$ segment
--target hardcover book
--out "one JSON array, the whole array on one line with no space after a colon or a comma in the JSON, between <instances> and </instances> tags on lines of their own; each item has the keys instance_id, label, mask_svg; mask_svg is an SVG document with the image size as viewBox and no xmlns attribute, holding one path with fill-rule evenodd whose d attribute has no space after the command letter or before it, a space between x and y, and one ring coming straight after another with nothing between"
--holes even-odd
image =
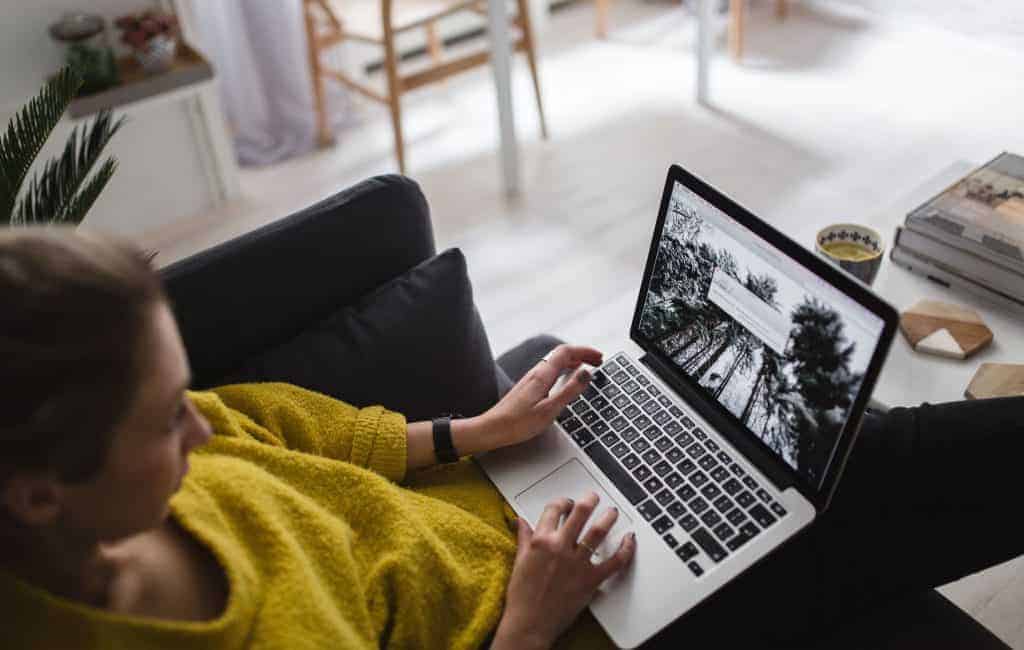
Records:
<instances>
[{"instance_id":1,"label":"hardcover book","mask_svg":"<svg viewBox=\"0 0 1024 650\"><path fill-rule=\"evenodd\" d=\"M941 241L953 247L967 251L1024 275L1024 157L1012 153L1004 152L982 167L974 171L908 215L906 221L907 228Z\"/></svg>"}]
</instances>

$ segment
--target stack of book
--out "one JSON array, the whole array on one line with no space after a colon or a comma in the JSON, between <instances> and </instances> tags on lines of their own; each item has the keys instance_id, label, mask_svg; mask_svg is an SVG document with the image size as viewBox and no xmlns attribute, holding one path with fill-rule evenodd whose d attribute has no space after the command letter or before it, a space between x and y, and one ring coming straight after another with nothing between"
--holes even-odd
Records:
<instances>
[{"instance_id":1,"label":"stack of book","mask_svg":"<svg viewBox=\"0 0 1024 650\"><path fill-rule=\"evenodd\" d=\"M897 230L891 256L893 262L947 286L954 286L1018 308L1024 308L1024 157L1004 152L987 164L971 173L907 215L904 225Z\"/></svg>"}]
</instances>

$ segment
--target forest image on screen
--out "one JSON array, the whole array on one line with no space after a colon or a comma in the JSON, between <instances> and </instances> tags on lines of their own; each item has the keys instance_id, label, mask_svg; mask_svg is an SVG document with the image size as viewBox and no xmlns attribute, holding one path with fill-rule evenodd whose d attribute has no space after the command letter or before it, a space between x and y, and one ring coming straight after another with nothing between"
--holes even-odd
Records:
<instances>
[{"instance_id":1,"label":"forest image on screen","mask_svg":"<svg viewBox=\"0 0 1024 650\"><path fill-rule=\"evenodd\" d=\"M639 322L640 334L810 483L818 486L869 364L876 333L851 325L833 305L743 245L704 216L718 211L677 183L668 209Z\"/></svg>"}]
</instances>

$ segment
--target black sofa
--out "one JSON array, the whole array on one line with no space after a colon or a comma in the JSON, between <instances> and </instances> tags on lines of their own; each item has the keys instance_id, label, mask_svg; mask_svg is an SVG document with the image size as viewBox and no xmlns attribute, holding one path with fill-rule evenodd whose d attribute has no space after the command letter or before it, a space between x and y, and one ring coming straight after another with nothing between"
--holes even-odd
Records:
<instances>
[{"instance_id":1,"label":"black sofa","mask_svg":"<svg viewBox=\"0 0 1024 650\"><path fill-rule=\"evenodd\" d=\"M169 266L162 271L190 359L196 388L210 387L238 377L233 372L255 356L290 340L341 307L358 301L379 286L436 255L428 204L415 182L397 175L371 179L274 223ZM995 636L935 591L931 590L896 603L888 603L877 612L856 618L818 646L824 648L1007 649ZM498 380L493 400L558 341L549 337L535 337L501 356L493 368ZM495 381L477 382L481 378L464 377L467 384L495 385ZM381 403L389 405L388 395L379 395ZM477 353L490 355L485 345Z\"/></svg>"}]
</instances>

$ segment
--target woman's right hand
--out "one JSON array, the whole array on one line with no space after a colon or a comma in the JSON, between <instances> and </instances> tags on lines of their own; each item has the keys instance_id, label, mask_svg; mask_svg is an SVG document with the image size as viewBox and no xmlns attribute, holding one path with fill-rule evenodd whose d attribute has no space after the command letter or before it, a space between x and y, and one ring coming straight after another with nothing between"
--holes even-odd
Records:
<instances>
[{"instance_id":1,"label":"woman's right hand","mask_svg":"<svg viewBox=\"0 0 1024 650\"><path fill-rule=\"evenodd\" d=\"M516 558L507 592L505 611L494 638L492 649L515 648L548 648L569 626L587 605L602 582L628 565L634 554L636 546L635 535L631 533L624 536L615 554L598 564L591 562L593 551L602 543L618 517L618 509L610 508L591 525L581 540L580 535L598 503L598 496L592 493L576 503L566 498L547 504L534 532L523 519L518 519L518 545Z\"/></svg>"}]
</instances>

